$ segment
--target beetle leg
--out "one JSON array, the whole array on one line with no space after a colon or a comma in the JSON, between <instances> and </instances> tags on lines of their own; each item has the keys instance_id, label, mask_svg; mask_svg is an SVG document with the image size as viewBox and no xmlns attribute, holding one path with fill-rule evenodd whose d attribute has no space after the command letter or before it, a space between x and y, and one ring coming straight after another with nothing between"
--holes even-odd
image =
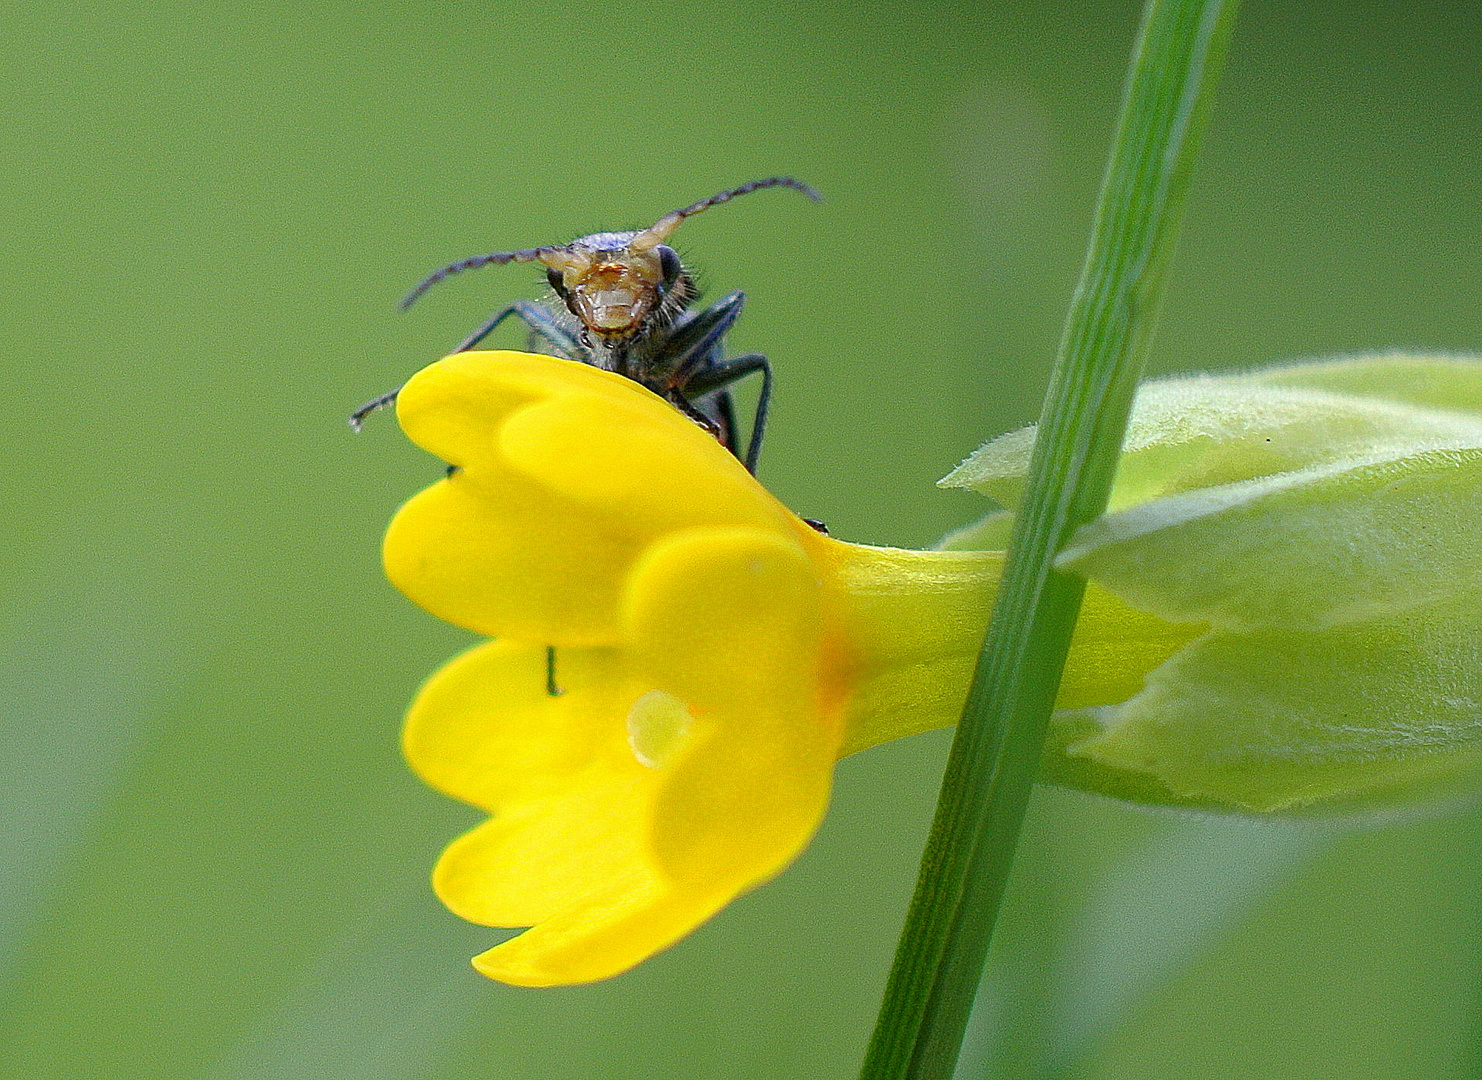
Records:
<instances>
[{"instance_id":1,"label":"beetle leg","mask_svg":"<svg viewBox=\"0 0 1482 1080\"><path fill-rule=\"evenodd\" d=\"M673 385L683 386L698 367L703 366L714 357L721 339L738 318L745 300L745 294L738 291L730 294L672 328L663 345L662 359L671 372L670 380Z\"/></svg>"},{"instance_id":2,"label":"beetle leg","mask_svg":"<svg viewBox=\"0 0 1482 1080\"><path fill-rule=\"evenodd\" d=\"M550 312L540 305L527 301L518 301L500 310L482 324L451 352L455 353L472 350L510 315L517 315L530 329L529 347L533 348L537 339L543 339L558 350L560 355L566 358L579 358L584 351L573 334L562 326ZM394 403L400 391L399 387L381 395L357 409L348 419L352 431L359 432L370 415Z\"/></svg>"},{"instance_id":3,"label":"beetle leg","mask_svg":"<svg viewBox=\"0 0 1482 1080\"><path fill-rule=\"evenodd\" d=\"M574 335L560 324L550 311L538 304L528 301L517 301L495 313L454 349L454 353L470 351L511 315L519 317L530 329L530 346L534 346L536 339L543 339L561 351L560 355L566 358L574 358L584 351Z\"/></svg>"},{"instance_id":4,"label":"beetle leg","mask_svg":"<svg viewBox=\"0 0 1482 1080\"><path fill-rule=\"evenodd\" d=\"M350 416L348 422L352 431L357 433L361 431L365 421L371 414L394 403L401 389L399 387L381 395L358 408Z\"/></svg>"},{"instance_id":5,"label":"beetle leg","mask_svg":"<svg viewBox=\"0 0 1482 1080\"><path fill-rule=\"evenodd\" d=\"M676 389L671 389L666 395L671 404L679 411L722 443L727 444L726 434L719 419L705 412L692 400ZM727 449L733 449L728 444Z\"/></svg>"},{"instance_id":6,"label":"beetle leg","mask_svg":"<svg viewBox=\"0 0 1482 1080\"><path fill-rule=\"evenodd\" d=\"M758 371L762 374L762 385L754 416L747 453L743 460L749 472L755 473L766 426L772 389L772 371L767 358L760 354L747 354L742 356L722 361L692 374L688 381L680 388L684 397L694 399L707 393L727 387L741 378Z\"/></svg>"},{"instance_id":7,"label":"beetle leg","mask_svg":"<svg viewBox=\"0 0 1482 1080\"><path fill-rule=\"evenodd\" d=\"M721 440L730 452L739 459L741 455L739 444L739 432L735 416L734 399L728 390L722 389L709 393L695 402L695 406L715 421L722 431Z\"/></svg>"}]
</instances>

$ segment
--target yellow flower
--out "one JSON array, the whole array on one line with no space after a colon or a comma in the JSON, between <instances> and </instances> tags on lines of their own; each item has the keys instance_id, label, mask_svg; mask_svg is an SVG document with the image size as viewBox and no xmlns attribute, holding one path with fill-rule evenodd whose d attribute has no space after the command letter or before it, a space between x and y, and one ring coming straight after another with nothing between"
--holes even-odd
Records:
<instances>
[{"instance_id":1,"label":"yellow flower","mask_svg":"<svg viewBox=\"0 0 1482 1080\"><path fill-rule=\"evenodd\" d=\"M497 640L474 647L433 675L411 707L405 734L406 757L428 783L494 815L450 846L434 871L434 889L451 910L476 924L532 928L474 959L491 978L522 985L573 984L613 976L674 942L740 894L779 873L807 843L824 813L835 759L881 741L956 722L1002 563L1001 552L909 551L853 545L822 536L776 501L716 441L654 394L616 375L552 356L468 351L419 372L400 394L397 414L409 437L456 468L398 512L384 544L387 573L409 597L442 618ZM1143 677L1198 632L1139 612L1092 586L1060 698L1065 707L1082 708L1121 702L1140 689Z\"/></svg>"}]
</instances>

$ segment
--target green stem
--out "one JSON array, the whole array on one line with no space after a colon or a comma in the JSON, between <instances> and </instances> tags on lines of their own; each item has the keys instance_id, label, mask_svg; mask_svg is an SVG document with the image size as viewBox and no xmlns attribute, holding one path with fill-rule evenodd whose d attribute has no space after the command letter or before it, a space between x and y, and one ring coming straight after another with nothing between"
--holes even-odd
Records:
<instances>
[{"instance_id":1,"label":"green stem","mask_svg":"<svg viewBox=\"0 0 1482 1080\"><path fill-rule=\"evenodd\" d=\"M951 1074L981 975L1085 583L1053 567L1053 558L1076 528L1100 515L1105 508L1181 214L1199 134L1208 113L1238 0L1148 0L1083 272L1067 317L1002 584L953 748L920 876L862 1073L862 1080L946 1080Z\"/></svg>"}]
</instances>

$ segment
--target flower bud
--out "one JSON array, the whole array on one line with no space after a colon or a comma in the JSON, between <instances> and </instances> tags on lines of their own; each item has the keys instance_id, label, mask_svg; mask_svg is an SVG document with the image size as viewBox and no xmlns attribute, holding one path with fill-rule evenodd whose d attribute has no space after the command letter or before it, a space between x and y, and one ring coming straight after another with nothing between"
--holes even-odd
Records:
<instances>
[{"instance_id":1,"label":"flower bud","mask_svg":"<svg viewBox=\"0 0 1482 1080\"><path fill-rule=\"evenodd\" d=\"M1282 811L1326 815L1399 810L1426 801L1469 795L1482 783L1482 379L1482 363L1465 358L1382 356L1275 367L1245 374L1169 379L1140 389L1108 514L1078 530L1057 561L1139 611L1190 632L1190 640L1145 674L1142 687L1123 701L1056 713L1044 774L1056 782L1148 803L1256 813ZM1028 429L989 442L941 483L980 490L1012 509L1022 487L1034 430Z\"/></svg>"}]
</instances>

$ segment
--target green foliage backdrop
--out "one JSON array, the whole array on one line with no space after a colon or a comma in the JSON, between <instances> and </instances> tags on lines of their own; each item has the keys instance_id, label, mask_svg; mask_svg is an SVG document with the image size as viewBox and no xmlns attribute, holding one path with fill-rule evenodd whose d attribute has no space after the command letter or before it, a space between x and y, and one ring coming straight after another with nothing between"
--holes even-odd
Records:
<instances>
[{"instance_id":1,"label":"green foliage backdrop","mask_svg":"<svg viewBox=\"0 0 1482 1080\"><path fill-rule=\"evenodd\" d=\"M467 640L398 597L378 573L378 535L396 504L439 473L383 416L354 439L343 416L449 348L490 309L538 290L526 268L490 269L446 285L404 316L391 303L425 271L454 257L634 225L739 181L790 171L825 191L825 204L763 192L690 222L678 237L713 294L743 287L750 299L733 344L772 355L780 383L761 475L787 503L850 540L924 545L980 508L930 485L983 438L1033 419L1081 255L1137 13L1133 2L932 3L261 4L36 2L0 13L0 198L5 494L0 541L0 1077L154 1080L848 1077L857 1069L909 892L946 744L931 735L847 761L821 838L793 870L634 973L600 986L534 993L484 983L466 961L495 937L445 914L425 886L437 850L480 815L422 788L398 759L399 714L420 680ZM1482 969L1482 817L1473 809L1348 835L1167 817L1046 791L1037 796L976 1028L1003 1032L1011 1060L964 1059L962 1075L1095 1079L1472 1076ZM1482 290L1482 15L1472 6L1323 3L1246 3L1199 168L1154 363L1160 372L1389 347L1477 351Z\"/></svg>"}]
</instances>

